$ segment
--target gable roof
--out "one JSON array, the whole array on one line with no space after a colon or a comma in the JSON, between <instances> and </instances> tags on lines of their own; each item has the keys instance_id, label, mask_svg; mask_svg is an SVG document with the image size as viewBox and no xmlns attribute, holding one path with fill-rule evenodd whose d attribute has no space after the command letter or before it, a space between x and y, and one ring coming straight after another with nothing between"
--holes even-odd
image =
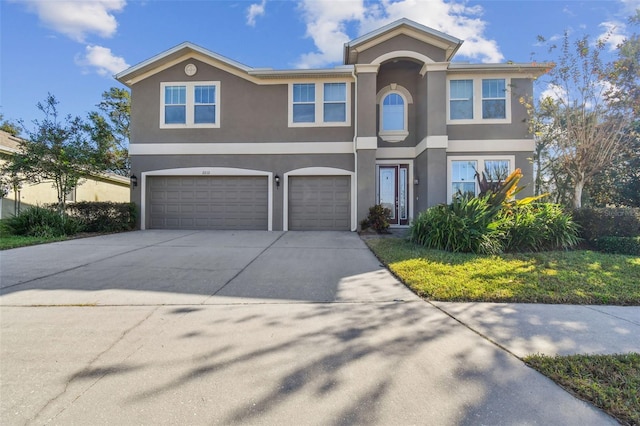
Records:
<instances>
[{"instance_id":1,"label":"gable roof","mask_svg":"<svg viewBox=\"0 0 640 426\"><path fill-rule=\"evenodd\" d=\"M345 43L343 60L345 64L354 63L359 52L381 43L398 35L403 34L420 40L445 50L446 54L446 61L450 61L464 41L429 27L417 23L406 18L402 18L378 29L364 35L349 42Z\"/></svg>"},{"instance_id":2,"label":"gable roof","mask_svg":"<svg viewBox=\"0 0 640 426\"><path fill-rule=\"evenodd\" d=\"M189 42L184 42L176 46L135 65L115 75L117 80L128 86L132 84L149 73L154 73L173 65L177 62L181 61L187 56L201 56L219 63L224 66L243 73L248 73L251 69L250 67Z\"/></svg>"},{"instance_id":3,"label":"gable roof","mask_svg":"<svg viewBox=\"0 0 640 426\"><path fill-rule=\"evenodd\" d=\"M353 67L344 65L325 69L310 69L274 70L270 68L253 68L187 41L127 69L115 75L116 79L129 87L137 82L166 69L188 58L193 58L258 84L270 84L266 81L282 78L305 78L309 76L320 77L352 77Z\"/></svg>"}]
</instances>

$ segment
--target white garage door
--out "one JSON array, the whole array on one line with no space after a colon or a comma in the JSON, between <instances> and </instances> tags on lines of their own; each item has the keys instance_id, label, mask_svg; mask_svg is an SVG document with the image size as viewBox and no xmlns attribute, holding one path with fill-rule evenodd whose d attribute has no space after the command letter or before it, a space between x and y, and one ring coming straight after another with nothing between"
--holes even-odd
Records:
<instances>
[{"instance_id":1,"label":"white garage door","mask_svg":"<svg viewBox=\"0 0 640 426\"><path fill-rule=\"evenodd\" d=\"M268 230L268 177L255 176L153 176L148 178L147 207L147 228L166 229L209 229L232 230Z\"/></svg>"},{"instance_id":2,"label":"white garage door","mask_svg":"<svg viewBox=\"0 0 640 426\"><path fill-rule=\"evenodd\" d=\"M293 176L289 178L288 224L290 230L351 230L351 185L349 176Z\"/></svg>"}]
</instances>

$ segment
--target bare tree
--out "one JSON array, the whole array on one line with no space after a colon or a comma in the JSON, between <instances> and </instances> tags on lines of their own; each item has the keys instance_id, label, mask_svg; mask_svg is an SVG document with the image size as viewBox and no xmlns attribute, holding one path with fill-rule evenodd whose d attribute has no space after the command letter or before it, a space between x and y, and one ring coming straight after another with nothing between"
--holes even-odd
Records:
<instances>
[{"instance_id":1,"label":"bare tree","mask_svg":"<svg viewBox=\"0 0 640 426\"><path fill-rule=\"evenodd\" d=\"M602 62L600 55L605 47L604 39L591 44L587 35L573 42L566 32L560 50L560 56L556 65L548 74L547 89L534 117L544 124L542 137L549 143L548 147L556 167L563 171L572 188L572 203L574 208L580 208L582 204L582 195L585 185L612 162L620 150L623 130L628 124L629 118L622 114L616 114L607 101L605 96L610 86L605 79L606 69ZM556 182L556 188L565 182Z\"/></svg>"}]
</instances>

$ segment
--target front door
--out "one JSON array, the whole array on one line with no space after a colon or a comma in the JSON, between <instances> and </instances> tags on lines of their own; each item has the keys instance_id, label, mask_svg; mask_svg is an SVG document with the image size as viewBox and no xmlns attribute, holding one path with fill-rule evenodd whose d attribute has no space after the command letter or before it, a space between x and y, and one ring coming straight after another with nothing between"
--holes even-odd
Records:
<instances>
[{"instance_id":1,"label":"front door","mask_svg":"<svg viewBox=\"0 0 640 426\"><path fill-rule=\"evenodd\" d=\"M402 165L378 165L378 203L390 210L391 214L390 225L408 225L408 176L409 166L400 164Z\"/></svg>"}]
</instances>

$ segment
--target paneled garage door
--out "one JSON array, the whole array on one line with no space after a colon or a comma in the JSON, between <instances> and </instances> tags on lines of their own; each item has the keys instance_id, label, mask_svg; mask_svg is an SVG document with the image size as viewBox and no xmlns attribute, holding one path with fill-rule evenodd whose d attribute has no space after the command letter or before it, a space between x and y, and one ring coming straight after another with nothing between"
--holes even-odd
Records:
<instances>
[{"instance_id":1,"label":"paneled garage door","mask_svg":"<svg viewBox=\"0 0 640 426\"><path fill-rule=\"evenodd\" d=\"M351 204L351 185L349 176L291 176L289 180L289 186L288 217L290 230L350 230Z\"/></svg>"},{"instance_id":2,"label":"paneled garage door","mask_svg":"<svg viewBox=\"0 0 640 426\"><path fill-rule=\"evenodd\" d=\"M166 229L209 229L232 230L268 230L268 177L246 176L153 176L148 178L147 218L147 228Z\"/></svg>"}]
</instances>

